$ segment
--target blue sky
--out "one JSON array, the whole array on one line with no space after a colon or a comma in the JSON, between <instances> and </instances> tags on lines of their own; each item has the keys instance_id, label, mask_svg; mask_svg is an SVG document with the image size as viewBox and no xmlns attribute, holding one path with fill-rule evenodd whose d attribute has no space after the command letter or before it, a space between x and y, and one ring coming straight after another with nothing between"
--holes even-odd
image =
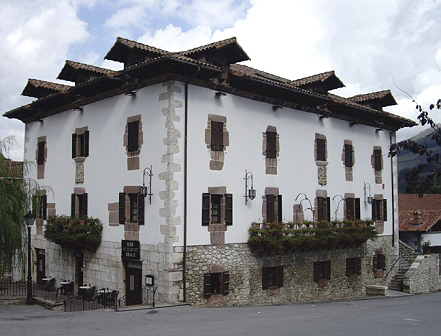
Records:
<instances>
[{"instance_id":1,"label":"blue sky","mask_svg":"<svg viewBox=\"0 0 441 336\"><path fill-rule=\"evenodd\" d=\"M441 30L441 0L352 0L270 0L72 0L3 0L0 9L0 37L3 42L0 48L0 103L2 113L30 102L32 98L19 96L30 77L57 82L56 78L66 59L117 69L122 65L103 59L118 36L124 37L171 51L185 50L218 40L235 36L251 59L247 65L291 79L296 79L333 69L347 87L333 92L346 97L390 88L399 104L387 110L415 120L416 114L412 100L395 86L394 82L425 107L441 98L441 40L438 35ZM0 138L13 134L19 142L8 155L19 161L23 156L24 126L20 121L0 117ZM418 129L399 131L400 138L417 133ZM434 120L441 122L437 115Z\"/></svg>"}]
</instances>

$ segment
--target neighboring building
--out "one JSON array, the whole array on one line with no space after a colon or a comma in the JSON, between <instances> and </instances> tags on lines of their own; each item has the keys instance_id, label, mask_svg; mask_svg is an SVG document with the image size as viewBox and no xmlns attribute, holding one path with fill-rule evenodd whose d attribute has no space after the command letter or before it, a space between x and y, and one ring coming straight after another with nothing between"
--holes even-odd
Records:
<instances>
[{"instance_id":1,"label":"neighboring building","mask_svg":"<svg viewBox=\"0 0 441 336\"><path fill-rule=\"evenodd\" d=\"M398 200L399 218L399 232L400 239L412 247L417 251L421 251L422 244L425 242L430 242L430 250L437 253L441 252L441 195L437 194L399 194Z\"/></svg>"},{"instance_id":2,"label":"neighboring building","mask_svg":"<svg viewBox=\"0 0 441 336\"><path fill-rule=\"evenodd\" d=\"M37 98L34 102L5 113L6 117L22 120L26 125L25 159L37 161L38 169L28 175L53 189L53 195L47 195L43 216L58 214L86 215L100 218L104 226L102 242L97 251L66 249L43 239L45 220L42 215L34 230L33 243L42 274L115 289L131 304L141 303L143 286L153 275L158 300L172 302L184 300L192 304L242 304L299 301L364 295L366 284L383 284L398 255L398 241L396 160L386 155L398 129L415 125L413 121L386 112L382 108L396 103L389 90L343 98L328 92L345 86L332 71L297 80L285 79L238 63L250 59L234 37L183 52L173 53L119 37L105 58L125 64L123 70L114 71L67 60L58 78L73 82L72 86L30 80L22 94ZM362 246L288 253L280 255L255 255L246 242L252 222L287 222L295 220L372 219L380 235ZM252 175L256 198L246 198L245 178ZM140 253L122 255L122 243L125 247L140 248ZM143 197L143 180L148 189Z\"/></svg>"}]
</instances>

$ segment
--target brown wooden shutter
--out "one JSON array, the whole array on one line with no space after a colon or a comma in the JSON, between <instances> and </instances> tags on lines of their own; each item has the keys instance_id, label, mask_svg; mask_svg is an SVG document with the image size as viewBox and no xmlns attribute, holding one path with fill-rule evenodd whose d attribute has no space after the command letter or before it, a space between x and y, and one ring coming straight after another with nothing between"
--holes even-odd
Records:
<instances>
[{"instance_id":1,"label":"brown wooden shutter","mask_svg":"<svg viewBox=\"0 0 441 336\"><path fill-rule=\"evenodd\" d=\"M327 260L326 263L326 279L329 280L331 279L331 260Z\"/></svg>"},{"instance_id":2,"label":"brown wooden shutter","mask_svg":"<svg viewBox=\"0 0 441 336\"><path fill-rule=\"evenodd\" d=\"M383 199L383 220L386 221L387 221L387 200L385 199Z\"/></svg>"},{"instance_id":3,"label":"brown wooden shutter","mask_svg":"<svg viewBox=\"0 0 441 336\"><path fill-rule=\"evenodd\" d=\"M275 221L275 195L271 194L267 194L269 195L266 195L266 200L267 204L266 205L266 221L272 223Z\"/></svg>"},{"instance_id":4,"label":"brown wooden shutter","mask_svg":"<svg viewBox=\"0 0 441 336\"><path fill-rule=\"evenodd\" d=\"M372 220L374 220L374 222L377 218L376 200L372 200L372 205L371 203L372 209Z\"/></svg>"},{"instance_id":5,"label":"brown wooden shutter","mask_svg":"<svg viewBox=\"0 0 441 336\"><path fill-rule=\"evenodd\" d=\"M125 202L126 194L124 193L119 193L119 224L125 224L125 218L126 220L125 213Z\"/></svg>"},{"instance_id":6,"label":"brown wooden shutter","mask_svg":"<svg viewBox=\"0 0 441 336\"><path fill-rule=\"evenodd\" d=\"M74 132L74 134L72 134L72 158L76 158L76 146L77 140L77 136Z\"/></svg>"},{"instance_id":7,"label":"brown wooden shutter","mask_svg":"<svg viewBox=\"0 0 441 336\"><path fill-rule=\"evenodd\" d=\"M47 195L42 195L41 198L42 213L42 217L44 220L47 219Z\"/></svg>"},{"instance_id":8,"label":"brown wooden shutter","mask_svg":"<svg viewBox=\"0 0 441 336\"><path fill-rule=\"evenodd\" d=\"M326 141L327 140L323 139L316 138L317 152L317 160L320 161L326 161Z\"/></svg>"},{"instance_id":9,"label":"brown wooden shutter","mask_svg":"<svg viewBox=\"0 0 441 336\"><path fill-rule=\"evenodd\" d=\"M226 225L232 225L233 223L233 200L232 202L233 195L231 194L225 194L225 219Z\"/></svg>"},{"instance_id":10,"label":"brown wooden shutter","mask_svg":"<svg viewBox=\"0 0 441 336\"><path fill-rule=\"evenodd\" d=\"M264 290L268 288L269 288L269 268L267 267L263 267L262 270L262 289Z\"/></svg>"},{"instance_id":11,"label":"brown wooden shutter","mask_svg":"<svg viewBox=\"0 0 441 336\"><path fill-rule=\"evenodd\" d=\"M277 287L283 287L283 266L278 266L277 269Z\"/></svg>"},{"instance_id":12,"label":"brown wooden shutter","mask_svg":"<svg viewBox=\"0 0 441 336\"><path fill-rule=\"evenodd\" d=\"M352 145L348 144L346 144L344 145L345 151L345 166L347 167L351 167L353 166L352 153Z\"/></svg>"},{"instance_id":13,"label":"brown wooden shutter","mask_svg":"<svg viewBox=\"0 0 441 336\"><path fill-rule=\"evenodd\" d=\"M386 268L385 264L386 262L385 255L378 255L379 265L378 264L378 269L384 270Z\"/></svg>"},{"instance_id":14,"label":"brown wooden shutter","mask_svg":"<svg viewBox=\"0 0 441 336\"><path fill-rule=\"evenodd\" d=\"M277 197L278 203L277 205L278 209L278 222L281 223L283 222L282 199L282 195L278 195Z\"/></svg>"},{"instance_id":15,"label":"brown wooden shutter","mask_svg":"<svg viewBox=\"0 0 441 336\"><path fill-rule=\"evenodd\" d=\"M138 140L139 132L139 121L134 121L127 124L128 126L128 150L129 152L138 150L139 144Z\"/></svg>"},{"instance_id":16,"label":"brown wooden shutter","mask_svg":"<svg viewBox=\"0 0 441 336\"><path fill-rule=\"evenodd\" d=\"M348 278L351 274L352 258L346 258L346 275Z\"/></svg>"},{"instance_id":17,"label":"brown wooden shutter","mask_svg":"<svg viewBox=\"0 0 441 336\"><path fill-rule=\"evenodd\" d=\"M87 216L88 214L88 197L87 193L85 193L81 195L83 200L82 205L82 215Z\"/></svg>"},{"instance_id":18,"label":"brown wooden shutter","mask_svg":"<svg viewBox=\"0 0 441 336\"><path fill-rule=\"evenodd\" d=\"M318 207L317 220L320 221L325 220L326 216L326 211L327 213L325 198L323 197L317 197L317 209Z\"/></svg>"},{"instance_id":19,"label":"brown wooden shutter","mask_svg":"<svg viewBox=\"0 0 441 336\"><path fill-rule=\"evenodd\" d=\"M376 171L380 171L382 170L381 157L382 157L381 150L376 149L375 151L374 149L374 166Z\"/></svg>"},{"instance_id":20,"label":"brown wooden shutter","mask_svg":"<svg viewBox=\"0 0 441 336\"><path fill-rule=\"evenodd\" d=\"M276 143L277 133L275 132L268 132L267 130L266 135L266 157L269 158L276 158L277 156L277 150Z\"/></svg>"},{"instance_id":21,"label":"brown wooden shutter","mask_svg":"<svg viewBox=\"0 0 441 336\"><path fill-rule=\"evenodd\" d=\"M144 225L145 221L144 222L145 212L145 200L141 193L138 193L137 196L138 214L138 224L140 225Z\"/></svg>"},{"instance_id":22,"label":"brown wooden shutter","mask_svg":"<svg viewBox=\"0 0 441 336\"><path fill-rule=\"evenodd\" d=\"M331 220L331 206L330 208L331 203L330 201L330 197L328 197L324 200L326 200L326 219L329 223Z\"/></svg>"},{"instance_id":23,"label":"brown wooden shutter","mask_svg":"<svg viewBox=\"0 0 441 336\"><path fill-rule=\"evenodd\" d=\"M211 121L211 150L216 151L223 151L223 125L225 125L221 122Z\"/></svg>"},{"instance_id":24,"label":"brown wooden shutter","mask_svg":"<svg viewBox=\"0 0 441 336\"><path fill-rule=\"evenodd\" d=\"M360 202L360 198L355 198L355 219L361 219Z\"/></svg>"},{"instance_id":25,"label":"brown wooden shutter","mask_svg":"<svg viewBox=\"0 0 441 336\"><path fill-rule=\"evenodd\" d=\"M202 196L202 225L204 226L208 226L210 222L210 194L208 193L203 193Z\"/></svg>"},{"instance_id":26,"label":"brown wooden shutter","mask_svg":"<svg viewBox=\"0 0 441 336\"><path fill-rule=\"evenodd\" d=\"M222 287L223 285L222 294L224 295L228 295L229 293L229 273L230 272L226 271L222 273Z\"/></svg>"},{"instance_id":27,"label":"brown wooden shutter","mask_svg":"<svg viewBox=\"0 0 441 336\"><path fill-rule=\"evenodd\" d=\"M356 273L357 275L361 275L361 259L362 258L358 257L356 259L356 267L357 271Z\"/></svg>"},{"instance_id":28,"label":"brown wooden shutter","mask_svg":"<svg viewBox=\"0 0 441 336\"><path fill-rule=\"evenodd\" d=\"M378 257L379 256L375 255L373 257L373 271L374 273L377 269Z\"/></svg>"},{"instance_id":29,"label":"brown wooden shutter","mask_svg":"<svg viewBox=\"0 0 441 336\"><path fill-rule=\"evenodd\" d=\"M203 291L204 298L209 298L211 295L211 275L209 272L208 274L204 274L204 293Z\"/></svg>"},{"instance_id":30,"label":"brown wooden shutter","mask_svg":"<svg viewBox=\"0 0 441 336\"><path fill-rule=\"evenodd\" d=\"M84 157L88 157L89 155L89 131L85 131L84 136Z\"/></svg>"},{"instance_id":31,"label":"brown wooden shutter","mask_svg":"<svg viewBox=\"0 0 441 336\"><path fill-rule=\"evenodd\" d=\"M37 164L40 165L44 164L44 152L45 142L43 141L39 142L38 143L38 149Z\"/></svg>"},{"instance_id":32,"label":"brown wooden shutter","mask_svg":"<svg viewBox=\"0 0 441 336\"><path fill-rule=\"evenodd\" d=\"M75 208L76 194L72 193L74 194L71 194L71 217L74 218L75 216Z\"/></svg>"},{"instance_id":33,"label":"brown wooden shutter","mask_svg":"<svg viewBox=\"0 0 441 336\"><path fill-rule=\"evenodd\" d=\"M346 198L346 217L347 219L352 220L354 219L354 211L355 205L354 198L353 198L349 197L351 198Z\"/></svg>"},{"instance_id":34,"label":"brown wooden shutter","mask_svg":"<svg viewBox=\"0 0 441 336\"><path fill-rule=\"evenodd\" d=\"M318 282L320 273L320 262L314 262L313 265L313 274L314 282Z\"/></svg>"}]
</instances>

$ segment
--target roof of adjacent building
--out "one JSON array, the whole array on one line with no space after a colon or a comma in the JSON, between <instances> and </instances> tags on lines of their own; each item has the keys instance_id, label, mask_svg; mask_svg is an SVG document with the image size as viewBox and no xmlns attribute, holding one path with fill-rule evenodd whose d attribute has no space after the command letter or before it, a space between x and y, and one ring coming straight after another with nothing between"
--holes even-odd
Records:
<instances>
[{"instance_id":1,"label":"roof of adjacent building","mask_svg":"<svg viewBox=\"0 0 441 336\"><path fill-rule=\"evenodd\" d=\"M417 124L414 121L383 111L383 107L396 104L389 90L343 98L328 92L344 86L343 82L331 71L294 80L281 77L237 63L251 60L234 37L183 51L171 52L138 42L119 37L104 58L124 63L124 70L116 71L68 60L57 78L73 82L72 86L30 79L22 94L37 98L33 102L4 113L6 117L19 119L26 123L42 119L51 115L91 103L96 101L168 80L177 80L279 106L292 108L316 114L320 116L327 116L384 129L395 131L403 127L411 127Z\"/></svg>"},{"instance_id":2,"label":"roof of adjacent building","mask_svg":"<svg viewBox=\"0 0 441 336\"><path fill-rule=\"evenodd\" d=\"M441 218L441 194L399 194L398 199L399 221L399 230L405 232L413 231L414 232L428 232Z\"/></svg>"}]
</instances>

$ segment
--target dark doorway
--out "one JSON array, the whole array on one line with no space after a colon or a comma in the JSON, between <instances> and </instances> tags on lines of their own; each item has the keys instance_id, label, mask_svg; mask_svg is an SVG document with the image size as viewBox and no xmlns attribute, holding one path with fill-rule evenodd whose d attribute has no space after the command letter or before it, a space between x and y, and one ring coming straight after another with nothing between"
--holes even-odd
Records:
<instances>
[{"instance_id":1,"label":"dark doorway","mask_svg":"<svg viewBox=\"0 0 441 336\"><path fill-rule=\"evenodd\" d=\"M77 287L77 289L81 286L83 285L83 253L79 252L75 252L74 254L75 260L75 278L74 280Z\"/></svg>"},{"instance_id":2,"label":"dark doorway","mask_svg":"<svg viewBox=\"0 0 441 336\"><path fill-rule=\"evenodd\" d=\"M132 262L126 266L126 280L125 278L126 286L126 306L131 305L142 304L142 274L141 263L139 263L139 267Z\"/></svg>"},{"instance_id":3,"label":"dark doorway","mask_svg":"<svg viewBox=\"0 0 441 336\"><path fill-rule=\"evenodd\" d=\"M43 249L36 249L37 259L37 283L42 285L43 281L42 279L46 277L45 272L45 250Z\"/></svg>"}]
</instances>

